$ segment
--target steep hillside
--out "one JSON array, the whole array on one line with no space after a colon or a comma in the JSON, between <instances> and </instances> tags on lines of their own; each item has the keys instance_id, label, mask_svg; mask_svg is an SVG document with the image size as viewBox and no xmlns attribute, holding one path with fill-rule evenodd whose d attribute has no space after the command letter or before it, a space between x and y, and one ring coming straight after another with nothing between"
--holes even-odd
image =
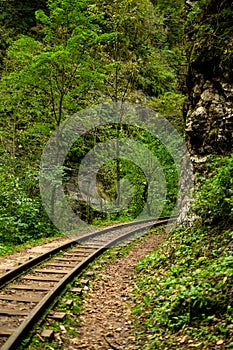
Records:
<instances>
[{"instance_id":1,"label":"steep hillside","mask_svg":"<svg viewBox=\"0 0 233 350\"><path fill-rule=\"evenodd\" d=\"M232 253L233 243L233 156L214 159L208 165L208 170L212 174L209 178L199 177L198 183L199 187L196 200L193 204L192 213L197 218L190 228L186 225L180 226L173 232L168 237L158 250L141 261L137 268L139 274L137 287L134 293L134 299L135 305L134 312L138 317L138 332L146 333L145 345L144 349L185 349L194 347L200 349L229 349L233 347L233 296L232 289L233 267Z\"/></svg>"},{"instance_id":2,"label":"steep hillside","mask_svg":"<svg viewBox=\"0 0 233 350\"><path fill-rule=\"evenodd\" d=\"M208 349L233 349L233 296L232 289L233 267L232 251L233 227L233 168L232 145L233 127L232 52L232 1L203 0L205 1L187 1L186 47L188 71L186 83L187 101L184 112L186 123L186 140L194 166L196 182L192 207L189 215L191 223L182 225L172 232L158 250L142 261L137 267L139 274L137 287L134 294L135 307L133 312L139 317L138 328L139 338L145 333L145 345L142 349L185 349L189 348Z\"/></svg>"}]
</instances>

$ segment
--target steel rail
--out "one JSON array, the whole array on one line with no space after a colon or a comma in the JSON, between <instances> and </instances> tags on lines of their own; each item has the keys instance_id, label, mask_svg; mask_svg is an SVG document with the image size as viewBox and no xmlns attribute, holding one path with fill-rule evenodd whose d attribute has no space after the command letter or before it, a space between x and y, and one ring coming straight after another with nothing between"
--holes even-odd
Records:
<instances>
[{"instance_id":1,"label":"steel rail","mask_svg":"<svg viewBox=\"0 0 233 350\"><path fill-rule=\"evenodd\" d=\"M0 288L3 288L3 286L10 282L24 272L28 271L30 268L34 267L43 261L58 253L59 251L64 250L70 248L73 244L77 244L93 237L97 237L102 234L122 228L128 227L137 224L145 223L149 222L165 220L169 221L169 220L173 221L178 216L172 216L168 217L162 216L164 217L153 218L125 223L112 226L102 230L96 231L92 233L86 234L82 236L71 239L71 241L58 246L58 247L52 249L47 252L40 255L24 263L23 263L7 272L1 275L0 276Z\"/></svg>"},{"instance_id":2,"label":"steel rail","mask_svg":"<svg viewBox=\"0 0 233 350\"><path fill-rule=\"evenodd\" d=\"M33 310L10 337L7 340L1 348L1 350L15 350L27 333L44 313L47 307L53 302L56 297L60 295L65 288L65 286L91 262L96 258L102 254L105 250L121 241L126 239L131 236L142 231L144 231L151 227L151 225L146 225L146 226L133 230L114 239L106 243L88 256L83 261L78 264L58 282L36 306ZM155 223L155 226L159 226L168 223L170 219L161 219Z\"/></svg>"}]
</instances>

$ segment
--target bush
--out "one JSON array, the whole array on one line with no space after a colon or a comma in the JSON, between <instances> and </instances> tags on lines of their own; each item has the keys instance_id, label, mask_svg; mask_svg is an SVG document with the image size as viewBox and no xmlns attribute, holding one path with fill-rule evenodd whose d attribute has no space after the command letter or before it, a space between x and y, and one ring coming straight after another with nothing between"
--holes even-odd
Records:
<instances>
[{"instance_id":1,"label":"bush","mask_svg":"<svg viewBox=\"0 0 233 350\"><path fill-rule=\"evenodd\" d=\"M148 349L161 348L166 346L170 349L181 349L180 344L171 346L172 341L180 341L175 339L176 334L188 334L199 342L202 337L202 349L213 348L219 333L224 339L224 344L230 343L233 301L231 280L233 276L232 251L233 232L232 227L232 180L233 156L213 159L207 168L211 171L208 178L199 177L197 194L193 209L199 216L191 227L182 226L177 228L159 248L140 262L137 267L138 277L137 287L134 293L136 305L134 311L138 316L139 320L143 322L144 332L150 333L152 343L144 347ZM166 337L161 337L161 334L166 334Z\"/></svg>"},{"instance_id":2,"label":"bush","mask_svg":"<svg viewBox=\"0 0 233 350\"><path fill-rule=\"evenodd\" d=\"M199 176L197 178L198 184L200 187L197 194L197 199L195 202L195 208L196 214L200 216L203 222L207 222L209 223L213 222L226 221L232 221L233 209L233 155L229 157L217 158L212 158L207 166L209 176L207 179Z\"/></svg>"},{"instance_id":3,"label":"bush","mask_svg":"<svg viewBox=\"0 0 233 350\"><path fill-rule=\"evenodd\" d=\"M15 175L10 167L5 166L0 176L0 200L1 204L0 211L0 238L1 246L8 245L15 245L28 242L27 241L49 236L52 233L56 232L49 220L43 208L39 193L37 175L36 177L36 172L26 171L23 179L16 176Z\"/></svg>"}]
</instances>

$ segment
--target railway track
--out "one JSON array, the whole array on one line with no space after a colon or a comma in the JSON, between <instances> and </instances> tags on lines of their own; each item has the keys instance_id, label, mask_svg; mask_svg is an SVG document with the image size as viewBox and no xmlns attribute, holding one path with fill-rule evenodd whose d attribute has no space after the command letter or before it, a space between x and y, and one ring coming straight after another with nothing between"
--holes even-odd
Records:
<instances>
[{"instance_id":1,"label":"railway track","mask_svg":"<svg viewBox=\"0 0 233 350\"><path fill-rule=\"evenodd\" d=\"M149 219L132 223L122 224L96 232L87 234L62 245L36 257L0 276L0 350L15 350L27 333L39 319L46 309L64 289L66 285L92 261L104 252L109 247L117 244L121 241L132 240L140 234L143 235L148 228L165 224L175 219L175 217L162 217L154 219Z\"/></svg>"}]
</instances>

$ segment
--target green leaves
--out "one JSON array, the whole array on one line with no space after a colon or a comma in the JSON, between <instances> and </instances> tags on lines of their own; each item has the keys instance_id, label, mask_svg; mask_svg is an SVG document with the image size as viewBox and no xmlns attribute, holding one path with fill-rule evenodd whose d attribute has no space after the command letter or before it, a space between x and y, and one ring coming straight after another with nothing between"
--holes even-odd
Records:
<instances>
[{"instance_id":1,"label":"green leaves","mask_svg":"<svg viewBox=\"0 0 233 350\"><path fill-rule=\"evenodd\" d=\"M39 194L36 175L34 171L27 170L24 175L24 179L20 179L11 167L6 164L1 165L0 184L0 200L1 204L0 211L0 241L4 243L5 247L8 247L24 243L30 240L35 240L50 234L51 232L56 233L55 228L52 228L43 209L43 208ZM3 163L7 162L6 158Z\"/></svg>"},{"instance_id":2,"label":"green leaves","mask_svg":"<svg viewBox=\"0 0 233 350\"><path fill-rule=\"evenodd\" d=\"M232 181L232 156L220 158L212 158L208 166L210 177L205 178L199 178L196 199L192 208L201 216L189 227L178 227L157 250L141 261L137 266L138 280L134 295L137 305L134 311L139 319L143 319L143 325L138 325L143 332L152 331L152 341L145 345L145 349L161 348L172 345L176 349L180 348L179 341L181 335L188 334L194 344L199 344L201 339L203 349L212 348L219 339L219 334L224 335L224 345L230 344L230 325L232 321L232 288L231 283L233 276L232 249L232 207L222 199L231 197ZM158 336L164 333L168 338Z\"/></svg>"},{"instance_id":3,"label":"green leaves","mask_svg":"<svg viewBox=\"0 0 233 350\"><path fill-rule=\"evenodd\" d=\"M16 219L25 206L25 213L31 208L32 215L40 205L37 190L30 189L31 196L27 196L26 185L29 181L23 181L28 166L36 171L43 146L54 129L70 115L85 107L105 101L128 100L146 105L152 96L156 96L152 108L174 116L168 109L168 101L172 99L172 106L177 106L182 99L174 97L176 86L176 73L174 67L179 60L173 50L173 45L168 45L164 27L164 18L149 0L106 1L78 0L49 0L40 4L36 1L35 11L29 19L32 26L31 30L23 30L21 35L15 36L9 43L1 71L0 92L0 128L1 153L5 153L13 168L23 168L18 174L21 193L9 188L5 194L9 195L11 191L17 196L17 210L15 222L21 223ZM166 150L147 135L135 135L151 150L156 150L162 163L167 183L168 193L164 210L165 215L173 208L177 193L177 175L176 170ZM133 183L135 190L130 208L124 211L123 215L135 215L143 207L148 185L144 175L138 171L137 167L122 160L119 168L122 176ZM78 163L88 147L77 144L71 163ZM114 162L105 166L108 170L101 183L109 183L117 166ZM148 212L159 203L153 193L147 208ZM107 187L108 194L114 197L117 193L114 184ZM4 172L8 173L9 169L5 167ZM7 213L4 219L10 218ZM17 224L13 229L17 232ZM32 221L29 215L28 222ZM156 190L160 191L158 184ZM129 188L128 198L131 193Z\"/></svg>"},{"instance_id":4,"label":"green leaves","mask_svg":"<svg viewBox=\"0 0 233 350\"><path fill-rule=\"evenodd\" d=\"M205 179L198 177L198 183L202 190L197 192L197 200L195 206L196 213L201 216L203 222L214 222L219 221L223 219L227 221L232 221L233 205L233 155L228 157L220 158L211 158L208 167L209 178Z\"/></svg>"}]
</instances>

